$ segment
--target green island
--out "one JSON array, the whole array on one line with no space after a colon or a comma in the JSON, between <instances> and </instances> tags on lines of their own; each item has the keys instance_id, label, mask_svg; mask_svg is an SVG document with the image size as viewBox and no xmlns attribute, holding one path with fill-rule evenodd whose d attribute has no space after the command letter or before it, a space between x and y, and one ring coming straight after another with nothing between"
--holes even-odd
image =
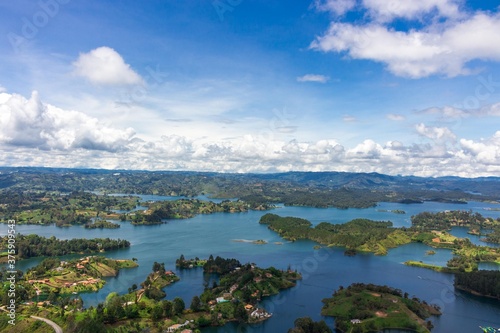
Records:
<instances>
[{"instance_id":1,"label":"green island","mask_svg":"<svg viewBox=\"0 0 500 333\"><path fill-rule=\"evenodd\" d=\"M376 211L381 212L390 212L396 214L406 214L406 211L397 209L395 210L379 209Z\"/></svg>"},{"instance_id":2,"label":"green island","mask_svg":"<svg viewBox=\"0 0 500 333\"><path fill-rule=\"evenodd\" d=\"M205 201L197 199L180 199L172 201L148 202L140 203L148 208L142 212L138 211L120 215L122 220L131 219L133 225L151 225L164 223L163 220L170 219L184 219L191 218L199 214L210 214L220 212L230 213L245 212L249 210L267 210L273 208L273 205L263 204L251 204L241 200L232 201L226 200L219 203L215 203L211 201Z\"/></svg>"},{"instance_id":3,"label":"green island","mask_svg":"<svg viewBox=\"0 0 500 333\"><path fill-rule=\"evenodd\" d=\"M478 213L473 213L471 210L467 211L458 210L456 211L446 211L433 213L431 212L422 212L412 217L412 225L417 229L429 231L429 230L448 231L453 227L457 226L470 228L469 229L468 233L474 235L485 236L484 241L494 243L500 244L500 218L494 219L490 217L485 217ZM482 232L486 229L493 232L486 233Z\"/></svg>"},{"instance_id":4,"label":"green island","mask_svg":"<svg viewBox=\"0 0 500 333\"><path fill-rule=\"evenodd\" d=\"M70 254L74 254L103 252L130 247L130 242L126 240L118 239L117 240L108 238L80 239L59 240L53 236L49 238L40 236L35 234L26 235L20 234L16 234L16 248L17 252L16 256L17 260L35 257L46 256L50 257L61 256ZM7 261L9 254L8 237L5 236L0 239L0 263Z\"/></svg>"},{"instance_id":5,"label":"green island","mask_svg":"<svg viewBox=\"0 0 500 333\"><path fill-rule=\"evenodd\" d=\"M412 218L412 224L415 224L410 228L394 228L391 221L375 221L364 219L357 219L341 224L334 224L323 222L313 227L311 222L305 219L294 217L282 217L276 214L268 213L261 217L259 223L278 233L281 237L293 241L300 239L308 239L324 245L342 247L346 248L345 255L354 255L358 252L371 252L377 255L386 255L389 249L413 242L420 242L434 248L445 248L452 249L455 256L449 260L446 267L432 265L417 261L406 261L405 265L427 268L442 272L467 271L477 271L479 262L492 262L500 264L500 248L473 245L468 238L458 238L445 231L438 231L434 224L428 223L421 225ZM493 219L484 219L493 223L497 223ZM456 212L446 212L454 214Z\"/></svg>"},{"instance_id":6,"label":"green island","mask_svg":"<svg viewBox=\"0 0 500 333\"><path fill-rule=\"evenodd\" d=\"M88 256L80 259L62 260L58 258L46 258L38 265L30 269L24 274L19 271L17 275L16 286L16 300L27 305L44 306L51 304L56 304L58 298L80 293L85 292L95 292L102 288L106 282L102 278L116 276L121 269L138 267L138 264L133 260L119 260L111 259L100 256ZM4 268L0 273L0 278L2 285L0 299L4 300L8 299L8 286L9 282L6 279L9 275Z\"/></svg>"},{"instance_id":7,"label":"green island","mask_svg":"<svg viewBox=\"0 0 500 333\"><path fill-rule=\"evenodd\" d=\"M324 304L321 314L325 316L331 316L335 317L335 327L338 331L347 333L356 332L377 332L382 330L391 328L400 329L406 329L422 333L429 332L433 326L431 321L425 321L428 317L441 315L439 307L435 305L429 305L424 301L420 301L417 297L409 298L408 293L404 293L400 290L385 286L380 286L371 284L355 283L346 288L341 287L333 293L333 297L322 300Z\"/></svg>"},{"instance_id":8,"label":"green island","mask_svg":"<svg viewBox=\"0 0 500 333\"><path fill-rule=\"evenodd\" d=\"M133 266L136 262L105 259L101 257L89 257L76 260L70 264L54 258L46 259L38 266L30 271L25 278L28 286L38 286L38 279L49 280L48 284L58 283L62 285L58 293L49 291L49 300L39 303L30 301L30 294L20 292L18 298L18 309L19 318L16 326L17 332L36 331L31 329L40 324L32 321L28 315L37 315L51 319L62 327L66 333L95 332L141 332L145 329L152 333L187 329L196 330L202 327L223 325L230 321L237 321L247 323L257 323L273 316L259 306L258 302L265 297L295 286L301 275L294 270L279 270L273 267L260 268L253 264L242 264L236 259L228 259L210 256L203 266L204 272L218 273L219 283L207 284L203 293L193 297L189 306L179 297L169 300L165 299L164 287L179 280L175 273L166 269L164 263L154 262L151 272L139 286L135 284L130 287L127 294L119 295L115 292L110 293L104 302L84 310L81 298L64 297L63 291L81 290L72 285L66 289L65 285L70 282L60 281L56 274L76 276L77 265L83 265L83 261L88 261L84 265L93 274L109 272L121 268ZM0 320L0 333L12 329L2 316ZM8 283L6 274L1 274L2 283ZM28 283L28 276L37 280L31 284ZM197 259L184 259L185 262L193 262ZM90 281L86 272L85 281ZM43 276L36 275L39 270ZM46 274L52 274L48 279ZM23 289L20 283L19 289Z\"/></svg>"},{"instance_id":9,"label":"green island","mask_svg":"<svg viewBox=\"0 0 500 333\"><path fill-rule=\"evenodd\" d=\"M120 225L115 223L100 219L92 223L89 223L85 224L85 228L88 229L104 229L102 228L111 229L115 229L120 228Z\"/></svg>"},{"instance_id":10,"label":"green island","mask_svg":"<svg viewBox=\"0 0 500 333\"><path fill-rule=\"evenodd\" d=\"M349 250L368 252L373 252L379 255L383 255L387 254L387 250L411 242L411 238L408 233L397 228L392 228L392 222L387 221L382 222L365 219L356 219L343 224L334 224L323 222L314 227L310 221L301 218L291 217L284 217L274 214L268 213L261 217L259 223L267 225L269 229L277 232L283 238L293 241L300 239L309 239L317 242L323 245L344 247Z\"/></svg>"}]
</instances>

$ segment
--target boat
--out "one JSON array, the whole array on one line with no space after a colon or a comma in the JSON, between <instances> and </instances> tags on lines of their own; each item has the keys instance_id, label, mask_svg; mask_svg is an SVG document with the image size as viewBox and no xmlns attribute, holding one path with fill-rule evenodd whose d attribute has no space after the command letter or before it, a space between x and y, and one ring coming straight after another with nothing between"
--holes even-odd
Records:
<instances>
[{"instance_id":1,"label":"boat","mask_svg":"<svg viewBox=\"0 0 500 333\"><path fill-rule=\"evenodd\" d=\"M496 333L500 332L500 328L498 329L491 327L484 327L478 326L484 331L482 332L489 333Z\"/></svg>"}]
</instances>

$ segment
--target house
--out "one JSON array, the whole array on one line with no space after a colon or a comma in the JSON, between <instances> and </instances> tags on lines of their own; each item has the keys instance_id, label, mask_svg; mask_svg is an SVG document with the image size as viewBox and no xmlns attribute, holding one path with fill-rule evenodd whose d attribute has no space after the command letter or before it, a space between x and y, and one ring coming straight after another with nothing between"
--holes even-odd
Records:
<instances>
[{"instance_id":1,"label":"house","mask_svg":"<svg viewBox=\"0 0 500 333\"><path fill-rule=\"evenodd\" d=\"M221 303L228 302L228 300L227 300L223 297L217 297L216 299L217 303Z\"/></svg>"},{"instance_id":2,"label":"house","mask_svg":"<svg viewBox=\"0 0 500 333\"><path fill-rule=\"evenodd\" d=\"M174 272L170 271L165 271L165 275L169 276L173 276L176 274Z\"/></svg>"},{"instance_id":3,"label":"house","mask_svg":"<svg viewBox=\"0 0 500 333\"><path fill-rule=\"evenodd\" d=\"M352 319L351 322L353 324L360 324L361 322L361 320L359 319Z\"/></svg>"},{"instance_id":4,"label":"house","mask_svg":"<svg viewBox=\"0 0 500 333\"><path fill-rule=\"evenodd\" d=\"M253 309L253 306L250 304L246 304L245 306L245 310L249 311Z\"/></svg>"},{"instance_id":5,"label":"house","mask_svg":"<svg viewBox=\"0 0 500 333\"><path fill-rule=\"evenodd\" d=\"M180 324L175 324L173 325L169 327L168 327L166 332L174 332L182 327L182 325Z\"/></svg>"}]
</instances>

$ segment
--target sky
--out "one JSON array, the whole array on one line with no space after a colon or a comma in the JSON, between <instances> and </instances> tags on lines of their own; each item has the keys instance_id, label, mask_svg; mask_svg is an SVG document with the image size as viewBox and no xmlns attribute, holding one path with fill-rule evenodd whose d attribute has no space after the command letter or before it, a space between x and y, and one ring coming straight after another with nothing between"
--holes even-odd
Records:
<instances>
[{"instance_id":1,"label":"sky","mask_svg":"<svg viewBox=\"0 0 500 333\"><path fill-rule=\"evenodd\" d=\"M497 0L300 0L294 1L260 0L150 0L146 1L48 0L0 0L0 165L86 168L236 172L336 171L373 172L396 175L481 177L500 176L500 4Z\"/></svg>"}]
</instances>

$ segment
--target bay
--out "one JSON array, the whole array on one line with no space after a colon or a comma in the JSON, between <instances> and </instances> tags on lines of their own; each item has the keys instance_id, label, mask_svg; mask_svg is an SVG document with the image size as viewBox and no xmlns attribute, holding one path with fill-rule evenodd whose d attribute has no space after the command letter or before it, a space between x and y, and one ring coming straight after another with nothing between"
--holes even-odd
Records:
<instances>
[{"instance_id":1,"label":"bay","mask_svg":"<svg viewBox=\"0 0 500 333\"><path fill-rule=\"evenodd\" d=\"M165 289L168 300L180 295L189 306L193 296L203 292L204 282L214 277L204 276L201 269L177 271L174 262L182 253L187 258L196 257L207 258L210 254L236 258L242 262L253 262L262 267L272 266L285 270L289 265L303 274L303 279L295 287L263 301L261 305L274 314L272 318L258 325L229 324L219 328L206 328L203 332L286 332L296 318L307 315L316 320L324 319L333 327L334 319L321 317L322 299L330 296L340 286L347 286L354 282L376 283L401 289L426 301L440 305L444 315L433 320L435 327L432 332L479 332L478 326L500 326L500 301L486 299L453 290L453 275L402 265L405 260L421 260L427 263L443 265L452 257L451 251L439 248L434 256L425 254L430 248L423 244L409 244L389 251L388 256L377 256L370 254L360 254L353 257L345 257L341 248L322 248L314 251L315 242L307 241L287 242L263 225L258 224L260 217L267 212L251 211L246 213L201 215L185 220L172 220L163 225L149 226L134 226L127 222L120 222L121 229L85 229L81 227L58 228L54 226L18 225L17 231L24 234L34 233L45 237L55 236L60 239L105 237L128 239L131 243L131 248L105 253L110 258L137 258L140 267L122 270L116 278L107 278L105 287L98 292L82 295L85 306L94 306L103 301L109 292L126 293L130 285L142 282L151 270L154 261L164 262L167 269L175 270L182 280ZM271 211L279 215L303 217L315 224L322 222L344 223L355 218L392 221L396 227L409 227L411 216L423 211L462 210L471 209L489 217L500 218L500 212L495 210L499 205L475 202L464 205L427 202L421 204L406 205L394 203L381 203L376 207L364 209L350 209L291 207L281 206ZM18 268L24 270L37 264L42 258L33 258L18 262ZM238 241L264 239L268 244L261 245ZM483 269L496 268L496 264L481 264ZM165 200L169 198L150 196L148 200ZM390 210L404 210L407 214L394 214ZM464 232L453 229L452 234Z\"/></svg>"}]
</instances>

